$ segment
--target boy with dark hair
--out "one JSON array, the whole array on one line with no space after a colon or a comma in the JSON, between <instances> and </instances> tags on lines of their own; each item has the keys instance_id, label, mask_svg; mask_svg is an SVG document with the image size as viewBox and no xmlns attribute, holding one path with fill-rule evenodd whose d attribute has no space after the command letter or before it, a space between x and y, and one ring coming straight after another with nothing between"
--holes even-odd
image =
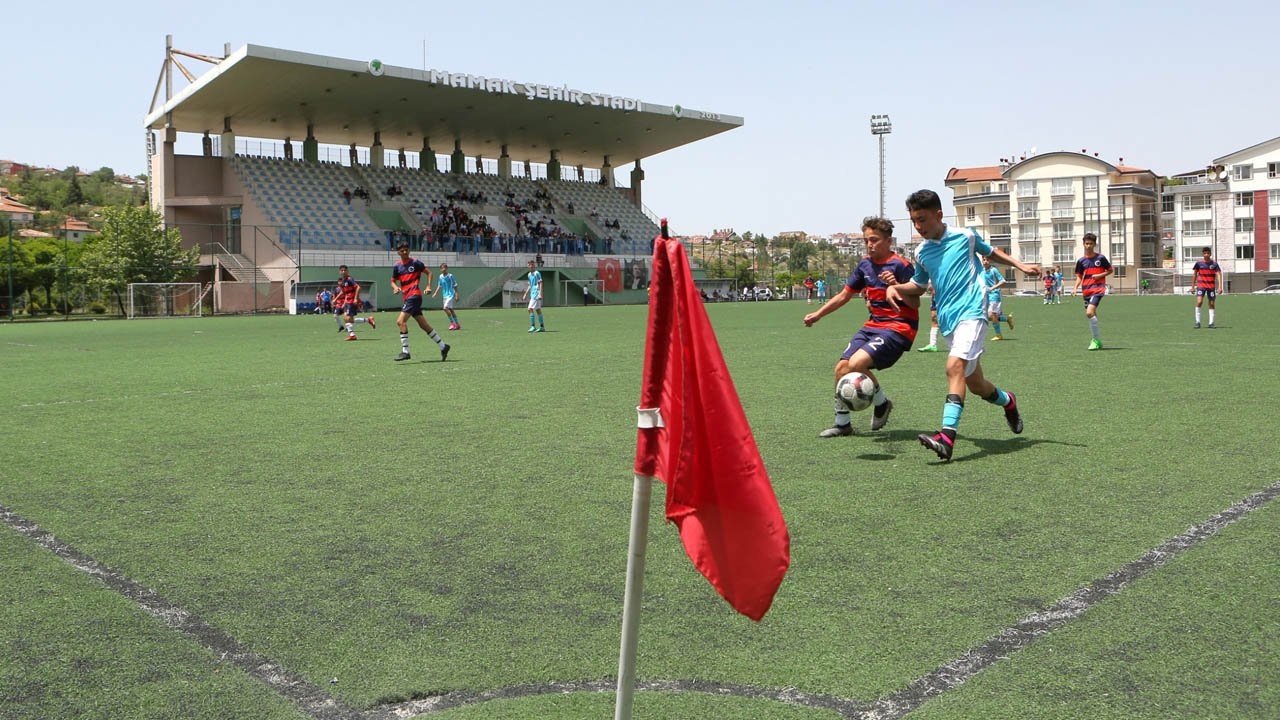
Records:
<instances>
[{"instance_id":1,"label":"boy with dark hair","mask_svg":"<svg viewBox=\"0 0 1280 720\"><path fill-rule=\"evenodd\" d=\"M1081 289L1085 305L1085 314L1090 324L1092 339L1087 350L1094 351L1102 349L1097 312L1098 307L1106 292L1106 280L1114 271L1108 259L1096 251L1097 237L1092 233L1086 233L1083 238L1084 256L1077 260L1075 268L1076 283L1072 290Z\"/></svg>"},{"instance_id":2,"label":"boy with dark hair","mask_svg":"<svg viewBox=\"0 0 1280 720\"><path fill-rule=\"evenodd\" d=\"M408 243L402 241L396 248L401 260L393 266L390 284L395 294L403 294L404 302L397 319L402 348L402 352L394 359L399 362L411 359L409 349L408 318L413 317L419 326L439 346L442 362L447 360L451 345L446 344L426 320L421 309L424 292L430 292L432 275L430 269L419 260L410 257ZM426 278L426 289L419 288L420 278L425 272Z\"/></svg>"},{"instance_id":3,"label":"boy with dark hair","mask_svg":"<svg viewBox=\"0 0 1280 720\"><path fill-rule=\"evenodd\" d=\"M1212 250L1205 246L1202 250L1202 260L1196 262L1193 267L1196 299L1194 328L1198 330L1201 326L1201 306L1207 296L1209 303L1209 317L1208 328L1215 329L1215 305L1216 295L1221 292L1221 266L1210 258Z\"/></svg>"}]
</instances>

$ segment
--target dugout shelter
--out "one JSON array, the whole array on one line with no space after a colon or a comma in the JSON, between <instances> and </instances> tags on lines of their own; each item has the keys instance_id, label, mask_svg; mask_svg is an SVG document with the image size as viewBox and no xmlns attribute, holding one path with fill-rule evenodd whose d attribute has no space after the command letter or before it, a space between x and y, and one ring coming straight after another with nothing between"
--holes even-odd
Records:
<instances>
[{"instance_id":1,"label":"dugout shelter","mask_svg":"<svg viewBox=\"0 0 1280 720\"><path fill-rule=\"evenodd\" d=\"M650 241L657 232L656 217L643 206L644 159L741 126L742 117L568 86L438 69L417 69L253 45L211 56L176 50L170 37L145 123L150 182L149 199L168 226L181 229L185 245L200 247L200 281L212 285L214 311L259 311L285 308L296 284L331 279L338 264L379 269L378 281L388 276L396 242L410 240L415 255L434 267L442 261L471 275L460 304L473 307L500 303L502 286L523 274L527 259L542 254L546 286L569 293L621 293L608 302L643 301ZM450 203L491 233L441 233L433 211ZM186 67L195 60L212 66L198 76ZM539 225L562 237L551 239L533 233ZM188 81L175 92L175 71ZM630 165L624 185L616 168Z\"/></svg>"}]
</instances>

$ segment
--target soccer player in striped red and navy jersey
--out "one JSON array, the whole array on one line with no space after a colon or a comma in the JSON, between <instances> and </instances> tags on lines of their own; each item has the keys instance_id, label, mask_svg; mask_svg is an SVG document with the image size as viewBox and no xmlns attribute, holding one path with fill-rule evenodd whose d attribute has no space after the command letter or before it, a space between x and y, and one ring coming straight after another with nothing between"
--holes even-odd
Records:
<instances>
[{"instance_id":1,"label":"soccer player in striped red and navy jersey","mask_svg":"<svg viewBox=\"0 0 1280 720\"><path fill-rule=\"evenodd\" d=\"M877 384L871 430L878 430L886 424L893 404L885 395L883 386L871 371L890 368L909 349L917 333L919 317L918 304L894 306L886 301L885 292L888 285L882 276L886 274L896 282L907 282L914 273L911 264L892 250L893 226L889 220L877 216L864 219L862 229L868 253L854 269L841 292L817 310L804 317L805 326L811 326L826 315L837 310L854 297L865 294L870 317L853 337L835 366L836 383L846 374L857 371L871 377ZM835 403L835 425L819 434L823 438L854 435L848 409L837 396Z\"/></svg>"},{"instance_id":2,"label":"soccer player in striped red and navy jersey","mask_svg":"<svg viewBox=\"0 0 1280 720\"><path fill-rule=\"evenodd\" d=\"M393 266L391 277L391 286L394 293L403 295L403 305L397 319L402 347L402 351L394 360L399 361L409 360L411 356L409 350L408 318L413 317L419 325L440 348L442 362L446 360L450 350L450 345L445 343L423 316L422 308L423 292L431 292L432 271L421 261L410 257L408 243L402 242L396 247L401 261ZM425 289L420 286L422 274L426 274Z\"/></svg>"},{"instance_id":3,"label":"soccer player in striped red and navy jersey","mask_svg":"<svg viewBox=\"0 0 1280 720\"><path fill-rule=\"evenodd\" d=\"M1201 325L1201 306L1206 296L1209 301L1209 328L1215 328L1215 305L1216 295L1221 292L1221 267L1211 257L1211 250L1208 246L1202 249L1202 260L1196 262L1193 267L1196 299L1194 328L1199 329Z\"/></svg>"},{"instance_id":4,"label":"soccer player in striped red and navy jersey","mask_svg":"<svg viewBox=\"0 0 1280 720\"><path fill-rule=\"evenodd\" d=\"M1106 280L1114 271L1107 257L1096 252L1097 238L1094 233L1086 233L1083 238L1084 256L1077 260L1075 268L1076 283L1073 289L1080 289L1084 300L1086 316L1089 320L1092 336L1088 350L1093 351L1102 349L1097 313L1097 309L1106 292Z\"/></svg>"},{"instance_id":5,"label":"soccer player in striped red and navy jersey","mask_svg":"<svg viewBox=\"0 0 1280 720\"><path fill-rule=\"evenodd\" d=\"M351 341L357 340L353 324L360 323L369 323L372 329L377 327L373 316L363 317L356 317L361 308L359 297L360 286L356 280L350 276L347 265L339 266L340 276L337 287L338 291L337 307L344 320L342 324L348 334L346 340Z\"/></svg>"}]
</instances>

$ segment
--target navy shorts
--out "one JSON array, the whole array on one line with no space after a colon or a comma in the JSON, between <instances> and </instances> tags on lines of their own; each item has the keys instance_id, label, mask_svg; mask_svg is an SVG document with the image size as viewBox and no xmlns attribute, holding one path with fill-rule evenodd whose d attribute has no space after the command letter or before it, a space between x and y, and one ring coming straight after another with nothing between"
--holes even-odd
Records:
<instances>
[{"instance_id":1,"label":"navy shorts","mask_svg":"<svg viewBox=\"0 0 1280 720\"><path fill-rule=\"evenodd\" d=\"M1215 300L1216 296L1216 290L1211 288L1196 288L1195 293L1196 297L1206 297L1210 300Z\"/></svg>"},{"instance_id":2,"label":"navy shorts","mask_svg":"<svg viewBox=\"0 0 1280 720\"><path fill-rule=\"evenodd\" d=\"M422 297L420 295L411 297L405 299L400 312L416 317L422 315Z\"/></svg>"},{"instance_id":3,"label":"navy shorts","mask_svg":"<svg viewBox=\"0 0 1280 720\"><path fill-rule=\"evenodd\" d=\"M1093 295L1083 296L1084 304L1087 306L1092 305L1097 307L1105 296L1105 293L1098 293Z\"/></svg>"},{"instance_id":4,"label":"navy shorts","mask_svg":"<svg viewBox=\"0 0 1280 720\"><path fill-rule=\"evenodd\" d=\"M355 303L350 303L345 305L344 305L340 314L354 317L359 314L360 306Z\"/></svg>"},{"instance_id":5,"label":"navy shorts","mask_svg":"<svg viewBox=\"0 0 1280 720\"><path fill-rule=\"evenodd\" d=\"M855 334L841 357L846 361L861 348L872 357L872 367L876 369L886 369L895 364L900 357L910 349L912 343L903 336L891 330L865 327Z\"/></svg>"}]
</instances>

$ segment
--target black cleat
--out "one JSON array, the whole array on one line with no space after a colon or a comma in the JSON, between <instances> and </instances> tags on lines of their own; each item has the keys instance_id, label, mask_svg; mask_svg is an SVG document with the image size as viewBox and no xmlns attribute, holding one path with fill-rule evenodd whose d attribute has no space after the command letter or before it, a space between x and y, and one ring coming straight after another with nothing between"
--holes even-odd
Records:
<instances>
[{"instance_id":1,"label":"black cleat","mask_svg":"<svg viewBox=\"0 0 1280 720\"><path fill-rule=\"evenodd\" d=\"M838 425L821 431L818 437L823 438L829 438L845 436L851 436L856 434L851 424L842 426Z\"/></svg>"},{"instance_id":2,"label":"black cleat","mask_svg":"<svg viewBox=\"0 0 1280 720\"><path fill-rule=\"evenodd\" d=\"M940 432L931 436L924 434L918 435L918 439L921 445L935 452L939 458L945 461L950 461L952 456L953 446L953 441Z\"/></svg>"},{"instance_id":3,"label":"black cleat","mask_svg":"<svg viewBox=\"0 0 1280 720\"><path fill-rule=\"evenodd\" d=\"M1012 392L1008 393L1011 402L1004 409L1006 420L1012 432L1016 434L1022 434L1024 425L1016 404L1016 398Z\"/></svg>"},{"instance_id":4,"label":"black cleat","mask_svg":"<svg viewBox=\"0 0 1280 720\"><path fill-rule=\"evenodd\" d=\"M452 346L445 344L440 350L442 362L446 361L450 350Z\"/></svg>"},{"instance_id":5,"label":"black cleat","mask_svg":"<svg viewBox=\"0 0 1280 720\"><path fill-rule=\"evenodd\" d=\"M409 360L411 357L408 352L402 352L393 359L398 362L403 361Z\"/></svg>"},{"instance_id":6,"label":"black cleat","mask_svg":"<svg viewBox=\"0 0 1280 720\"><path fill-rule=\"evenodd\" d=\"M1208 324L1208 328L1211 329L1216 329L1216 327L1215 323L1211 322Z\"/></svg>"},{"instance_id":7,"label":"black cleat","mask_svg":"<svg viewBox=\"0 0 1280 720\"><path fill-rule=\"evenodd\" d=\"M893 403L887 399L884 405L873 407L873 418L871 424L871 430L875 431L881 429L887 424L890 414L893 409Z\"/></svg>"}]
</instances>

